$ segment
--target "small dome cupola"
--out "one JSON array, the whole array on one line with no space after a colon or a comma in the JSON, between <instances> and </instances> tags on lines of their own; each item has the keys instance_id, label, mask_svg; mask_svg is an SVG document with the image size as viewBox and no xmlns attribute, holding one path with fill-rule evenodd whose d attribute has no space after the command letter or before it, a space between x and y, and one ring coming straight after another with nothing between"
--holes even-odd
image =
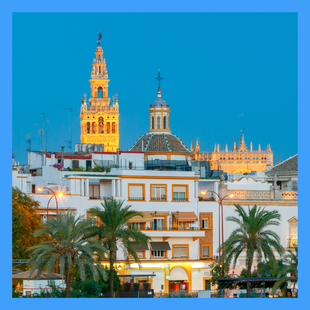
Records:
<instances>
[{"instance_id":1,"label":"small dome cupola","mask_svg":"<svg viewBox=\"0 0 310 310\"><path fill-rule=\"evenodd\" d=\"M158 78L154 78L158 80L158 86L157 97L150 106L150 128L149 132L156 132L171 133L170 129L169 128L169 106L166 101L162 98L160 83L163 78L160 75L160 69L158 72Z\"/></svg>"}]
</instances>

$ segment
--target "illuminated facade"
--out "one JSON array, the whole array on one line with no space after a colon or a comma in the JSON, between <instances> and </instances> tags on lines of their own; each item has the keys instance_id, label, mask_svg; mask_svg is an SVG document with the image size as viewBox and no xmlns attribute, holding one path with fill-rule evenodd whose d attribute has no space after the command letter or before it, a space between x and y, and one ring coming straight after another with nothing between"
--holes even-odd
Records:
<instances>
[{"instance_id":1,"label":"illuminated facade","mask_svg":"<svg viewBox=\"0 0 310 310\"><path fill-rule=\"evenodd\" d=\"M220 145L215 145L215 146L212 152L201 152L198 137L197 140L196 147L195 149L192 141L191 149L192 153L191 159L195 160L205 160L209 162L211 166L211 170L222 170L228 173L245 173L255 171L265 171L268 165L273 166L273 153L271 149L270 144L267 146L267 150L261 150L260 143L257 151L253 149L251 141L250 146L250 151L246 146L244 139L244 134L241 136L239 146L236 145L236 141L234 141L233 149L229 151L226 143L225 150L221 150Z\"/></svg>"},{"instance_id":2,"label":"illuminated facade","mask_svg":"<svg viewBox=\"0 0 310 310\"><path fill-rule=\"evenodd\" d=\"M115 100L113 95L112 106L110 103L110 99L108 96L108 83L109 81L106 66L106 62L103 56L103 50L100 44L100 35L98 42L98 46L95 51L96 58L93 61L93 69L92 69L90 82L91 86L91 97L89 100L89 107L88 107L85 94L82 102L80 118L81 116L81 144L104 144L104 150L108 152L111 151L115 152L119 147L119 108L117 94Z\"/></svg>"}]
</instances>

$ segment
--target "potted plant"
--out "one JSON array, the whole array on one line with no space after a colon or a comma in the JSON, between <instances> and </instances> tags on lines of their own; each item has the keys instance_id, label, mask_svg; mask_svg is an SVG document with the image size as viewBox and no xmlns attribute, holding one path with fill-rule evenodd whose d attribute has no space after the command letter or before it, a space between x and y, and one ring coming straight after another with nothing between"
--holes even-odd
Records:
<instances>
[{"instance_id":1,"label":"potted plant","mask_svg":"<svg viewBox=\"0 0 310 310\"><path fill-rule=\"evenodd\" d=\"M106 172L109 173L110 173L111 169L111 167L109 166L107 167L106 168Z\"/></svg>"}]
</instances>

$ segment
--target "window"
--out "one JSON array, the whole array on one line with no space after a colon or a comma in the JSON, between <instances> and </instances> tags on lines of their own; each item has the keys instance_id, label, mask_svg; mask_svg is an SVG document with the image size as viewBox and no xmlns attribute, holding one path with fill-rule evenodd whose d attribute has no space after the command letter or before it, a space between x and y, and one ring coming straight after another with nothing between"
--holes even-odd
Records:
<instances>
[{"instance_id":1,"label":"window","mask_svg":"<svg viewBox=\"0 0 310 310\"><path fill-rule=\"evenodd\" d=\"M129 195L128 200L134 200L141 201L145 199L145 194L144 196L145 190L145 185L143 184L128 184L128 191Z\"/></svg>"},{"instance_id":2,"label":"window","mask_svg":"<svg viewBox=\"0 0 310 310\"><path fill-rule=\"evenodd\" d=\"M145 251L136 251L136 253L139 259L141 259L145 258ZM132 259L133 259L133 256L129 254L129 258Z\"/></svg>"},{"instance_id":3,"label":"window","mask_svg":"<svg viewBox=\"0 0 310 310\"><path fill-rule=\"evenodd\" d=\"M99 117L99 121L98 119L99 123L99 133L104 133L104 122L103 117Z\"/></svg>"},{"instance_id":4,"label":"window","mask_svg":"<svg viewBox=\"0 0 310 310\"><path fill-rule=\"evenodd\" d=\"M291 247L298 246L298 220L295 216L288 221L289 223L289 233L288 246Z\"/></svg>"},{"instance_id":5,"label":"window","mask_svg":"<svg viewBox=\"0 0 310 310\"><path fill-rule=\"evenodd\" d=\"M212 227L212 220L211 215L202 215L201 218L200 227L203 229L211 229Z\"/></svg>"},{"instance_id":6,"label":"window","mask_svg":"<svg viewBox=\"0 0 310 310\"><path fill-rule=\"evenodd\" d=\"M26 295L26 296L30 296L31 295L31 291L25 291Z\"/></svg>"},{"instance_id":7,"label":"window","mask_svg":"<svg viewBox=\"0 0 310 310\"><path fill-rule=\"evenodd\" d=\"M72 160L72 168L74 169L79 168L79 160Z\"/></svg>"},{"instance_id":8,"label":"window","mask_svg":"<svg viewBox=\"0 0 310 310\"><path fill-rule=\"evenodd\" d=\"M161 125L161 121L160 116L157 116L157 129L160 129Z\"/></svg>"},{"instance_id":9,"label":"window","mask_svg":"<svg viewBox=\"0 0 310 310\"><path fill-rule=\"evenodd\" d=\"M128 223L128 226L131 227L135 228L139 230L143 230L145 226L145 223L139 222L131 222L133 223Z\"/></svg>"},{"instance_id":10,"label":"window","mask_svg":"<svg viewBox=\"0 0 310 310\"><path fill-rule=\"evenodd\" d=\"M95 122L92 122L92 134L95 134L96 132L96 126Z\"/></svg>"},{"instance_id":11,"label":"window","mask_svg":"<svg viewBox=\"0 0 310 310\"><path fill-rule=\"evenodd\" d=\"M92 199L100 199L100 185L98 184L90 184L89 187L89 198Z\"/></svg>"},{"instance_id":12,"label":"window","mask_svg":"<svg viewBox=\"0 0 310 310\"><path fill-rule=\"evenodd\" d=\"M154 129L154 116L151 116L151 129Z\"/></svg>"},{"instance_id":13,"label":"window","mask_svg":"<svg viewBox=\"0 0 310 310\"><path fill-rule=\"evenodd\" d=\"M173 257L186 258L188 257L188 245L174 245L173 248Z\"/></svg>"},{"instance_id":14,"label":"window","mask_svg":"<svg viewBox=\"0 0 310 310\"><path fill-rule=\"evenodd\" d=\"M202 258L210 258L210 245L202 245L202 252L201 254Z\"/></svg>"},{"instance_id":15,"label":"window","mask_svg":"<svg viewBox=\"0 0 310 310\"><path fill-rule=\"evenodd\" d=\"M108 122L107 125L107 133L110 133L110 122Z\"/></svg>"},{"instance_id":16,"label":"window","mask_svg":"<svg viewBox=\"0 0 310 310\"><path fill-rule=\"evenodd\" d=\"M298 191L298 185L297 181L293 181L292 186L292 191Z\"/></svg>"},{"instance_id":17,"label":"window","mask_svg":"<svg viewBox=\"0 0 310 310\"><path fill-rule=\"evenodd\" d=\"M112 122L112 134L115 134L115 122Z\"/></svg>"},{"instance_id":18,"label":"window","mask_svg":"<svg viewBox=\"0 0 310 310\"><path fill-rule=\"evenodd\" d=\"M167 116L164 116L163 119L163 128L166 129L167 129Z\"/></svg>"},{"instance_id":19,"label":"window","mask_svg":"<svg viewBox=\"0 0 310 310\"><path fill-rule=\"evenodd\" d=\"M90 132L90 122L87 122L86 131L87 134L91 133Z\"/></svg>"},{"instance_id":20,"label":"window","mask_svg":"<svg viewBox=\"0 0 310 310\"><path fill-rule=\"evenodd\" d=\"M151 185L151 200L154 201L165 201L167 200L166 191L167 186L165 185Z\"/></svg>"},{"instance_id":21,"label":"window","mask_svg":"<svg viewBox=\"0 0 310 310\"><path fill-rule=\"evenodd\" d=\"M151 251L152 258L153 257L165 257L165 252L167 252L162 250L160 251Z\"/></svg>"},{"instance_id":22,"label":"window","mask_svg":"<svg viewBox=\"0 0 310 310\"><path fill-rule=\"evenodd\" d=\"M99 87L98 90L97 94L97 98L103 98L103 91L101 87ZM100 74L100 70L99 68L99 72Z\"/></svg>"},{"instance_id":23,"label":"window","mask_svg":"<svg viewBox=\"0 0 310 310\"><path fill-rule=\"evenodd\" d=\"M32 193L35 193L36 191L36 185L34 184L32 184Z\"/></svg>"},{"instance_id":24,"label":"window","mask_svg":"<svg viewBox=\"0 0 310 310\"><path fill-rule=\"evenodd\" d=\"M151 225L152 230L164 230L164 218L155 218Z\"/></svg>"},{"instance_id":25,"label":"window","mask_svg":"<svg viewBox=\"0 0 310 310\"><path fill-rule=\"evenodd\" d=\"M174 186L173 184L173 201L185 201L189 200L187 198L188 187L186 185L182 186L176 185L178 186Z\"/></svg>"}]
</instances>

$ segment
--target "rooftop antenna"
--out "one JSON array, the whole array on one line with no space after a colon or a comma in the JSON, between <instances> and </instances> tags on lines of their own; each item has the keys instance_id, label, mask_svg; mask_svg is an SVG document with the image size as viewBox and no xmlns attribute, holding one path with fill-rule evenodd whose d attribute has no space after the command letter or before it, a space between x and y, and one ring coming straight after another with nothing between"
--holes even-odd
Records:
<instances>
[{"instance_id":1,"label":"rooftop antenna","mask_svg":"<svg viewBox=\"0 0 310 310\"><path fill-rule=\"evenodd\" d=\"M39 130L38 133L41 134L41 153L43 150L43 130Z\"/></svg>"},{"instance_id":2,"label":"rooftop antenna","mask_svg":"<svg viewBox=\"0 0 310 310\"><path fill-rule=\"evenodd\" d=\"M47 151L47 136L46 123L50 121L48 120L49 119L45 120L45 113L43 112L39 114L43 114L43 122L36 124L33 125L36 126L34 125L44 124L45 129L46 141L45 151Z\"/></svg>"},{"instance_id":3,"label":"rooftop antenna","mask_svg":"<svg viewBox=\"0 0 310 310\"><path fill-rule=\"evenodd\" d=\"M31 149L31 134L27 134L26 137L28 138L27 143L28 143L28 147L27 151L29 151L30 153Z\"/></svg>"},{"instance_id":4,"label":"rooftop antenna","mask_svg":"<svg viewBox=\"0 0 310 310\"><path fill-rule=\"evenodd\" d=\"M70 108L65 108L65 110L70 110L71 112L71 140L69 141L70 145L70 152L72 155L72 141L73 143L72 136L72 125L73 113L73 109L72 107Z\"/></svg>"}]
</instances>

